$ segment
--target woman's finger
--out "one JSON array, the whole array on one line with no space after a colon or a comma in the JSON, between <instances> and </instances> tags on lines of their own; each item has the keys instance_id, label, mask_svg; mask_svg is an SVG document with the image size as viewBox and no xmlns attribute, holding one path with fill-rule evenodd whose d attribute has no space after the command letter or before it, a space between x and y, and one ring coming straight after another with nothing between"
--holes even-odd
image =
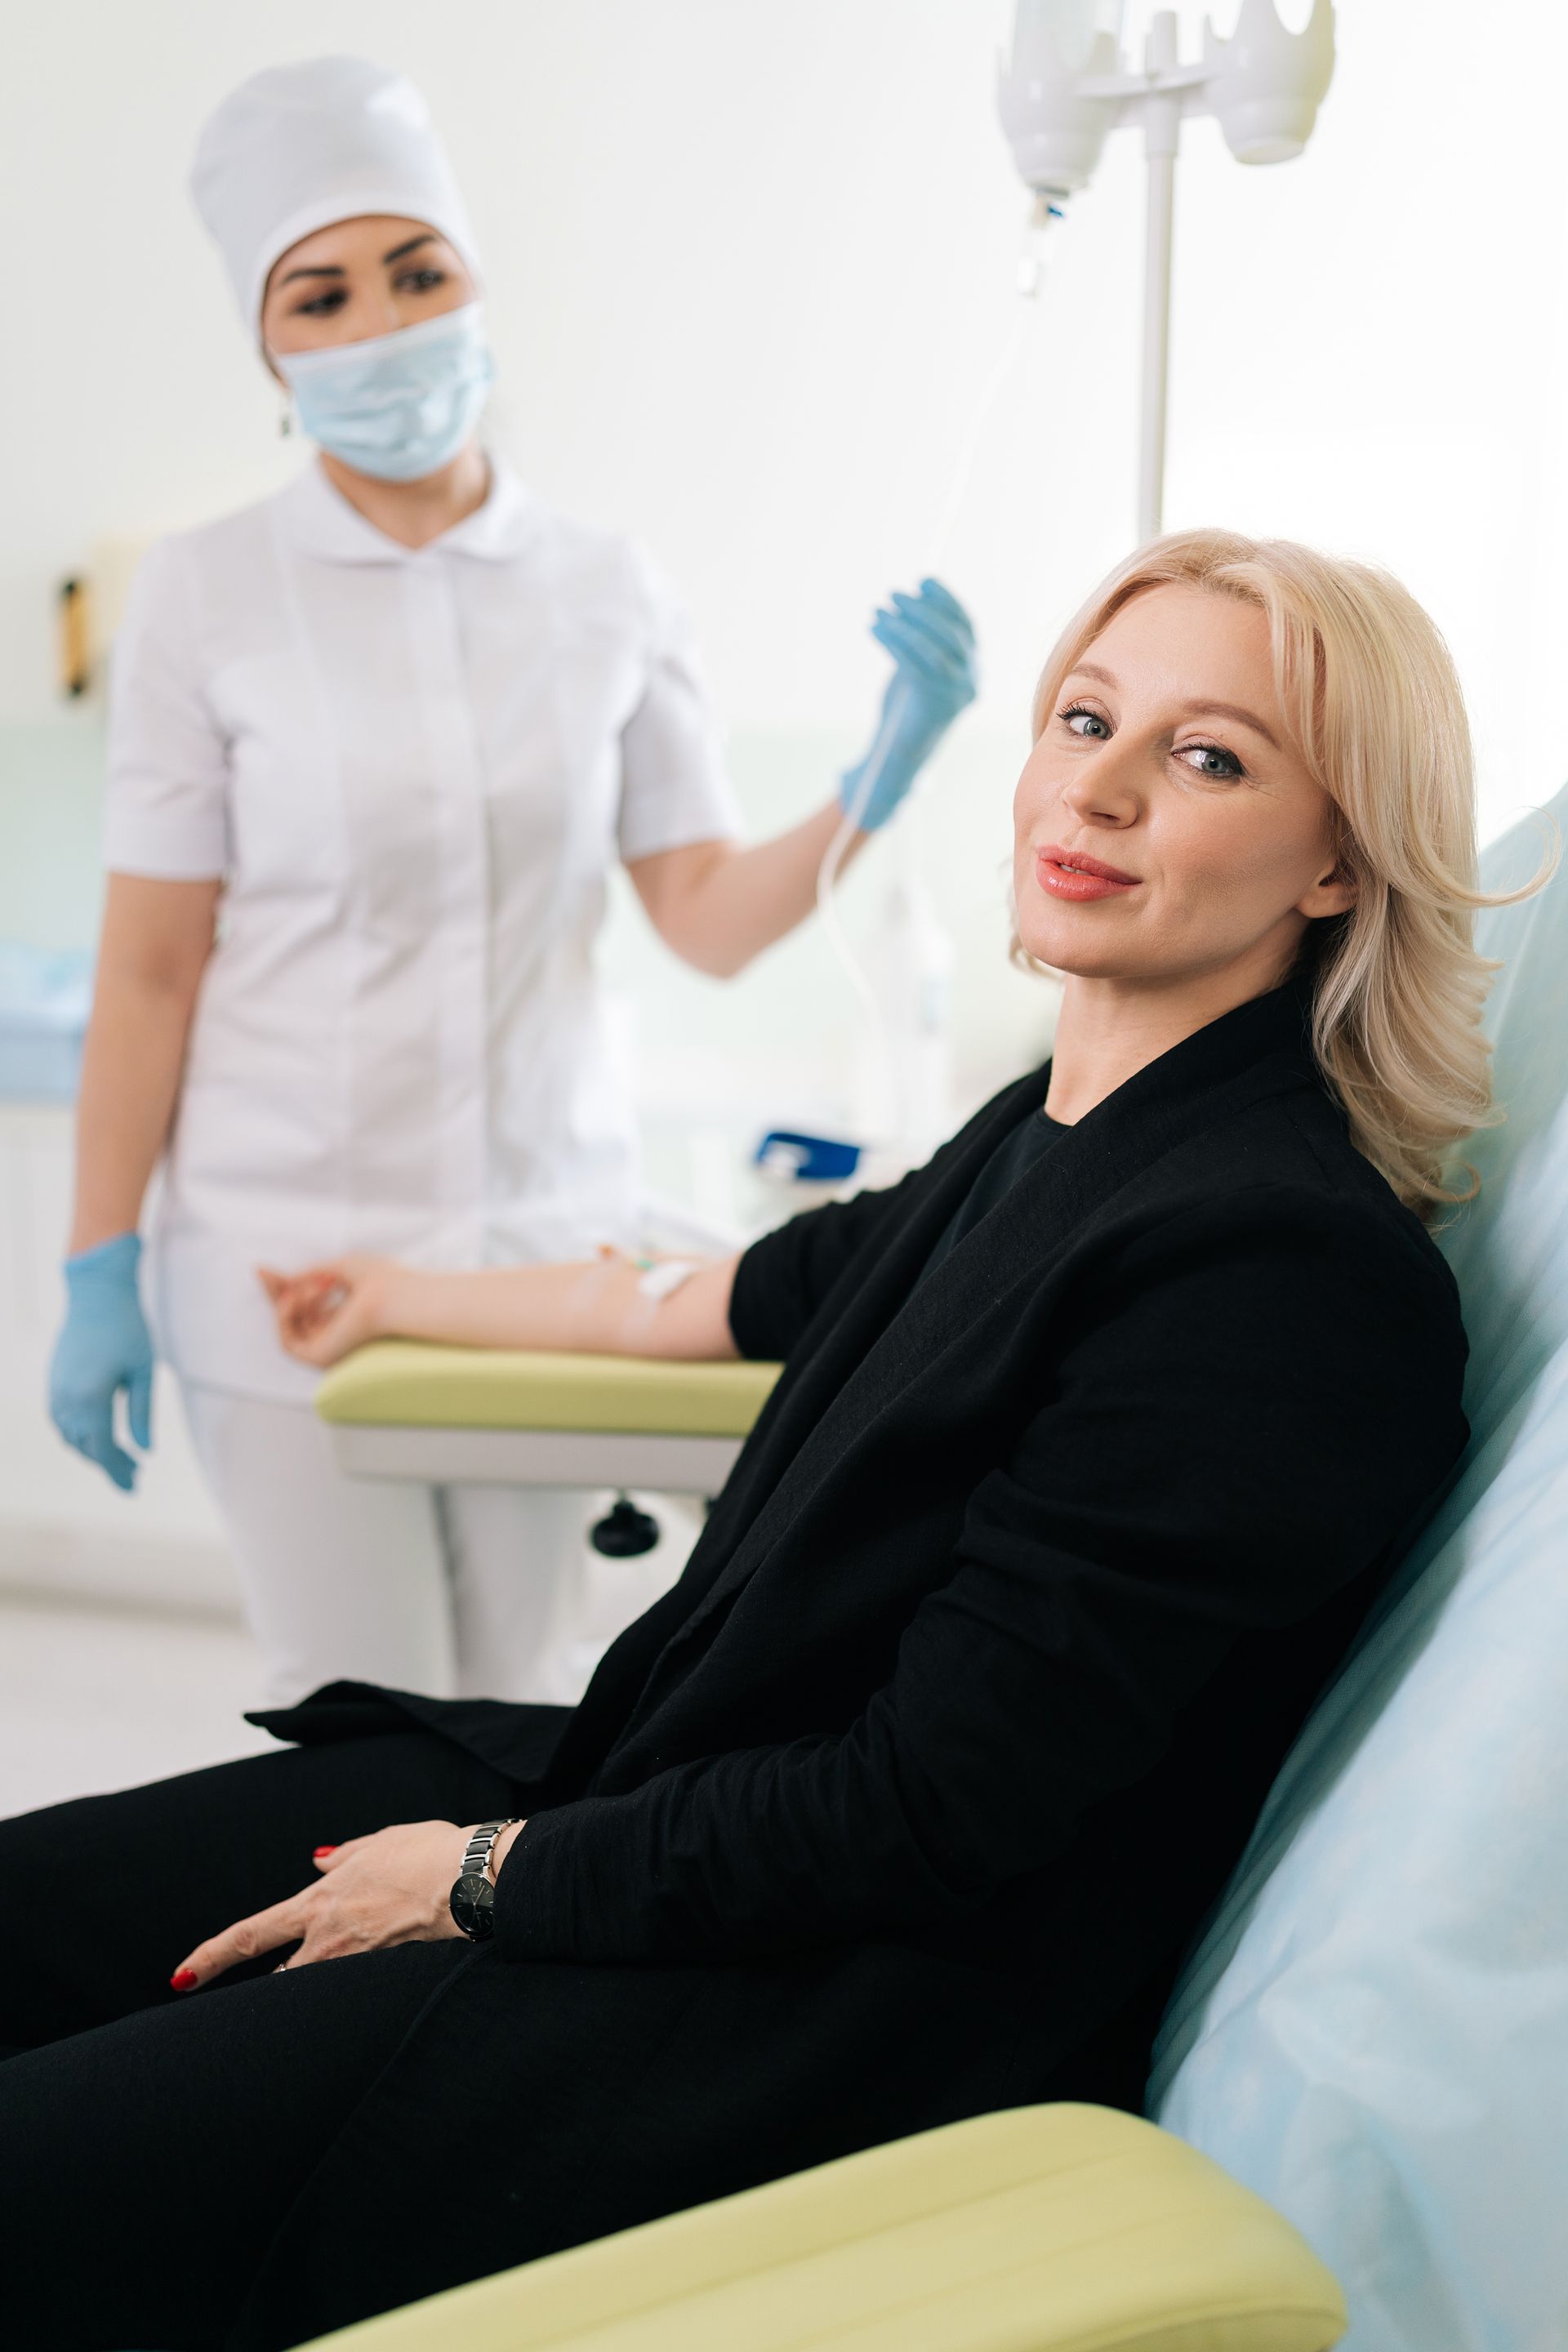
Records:
<instances>
[{"instance_id":1,"label":"woman's finger","mask_svg":"<svg viewBox=\"0 0 1568 2352\"><path fill-rule=\"evenodd\" d=\"M315 1261L296 1270L293 1274L284 1278L292 1288L302 1288L321 1286L343 1278L344 1267L341 1260Z\"/></svg>"},{"instance_id":2,"label":"woman's finger","mask_svg":"<svg viewBox=\"0 0 1568 2352\"><path fill-rule=\"evenodd\" d=\"M274 1277L276 1286L268 1286L269 1295L279 1311L293 1318L309 1313L324 1298L347 1296L349 1285L342 1269L335 1266L317 1266L302 1270L291 1276Z\"/></svg>"},{"instance_id":3,"label":"woman's finger","mask_svg":"<svg viewBox=\"0 0 1568 2352\"><path fill-rule=\"evenodd\" d=\"M306 1937L310 1916L310 1889L242 1920L195 1948L172 1974L171 1984L175 1990L186 1993L208 1983L243 1961L258 1958Z\"/></svg>"},{"instance_id":4,"label":"woman's finger","mask_svg":"<svg viewBox=\"0 0 1568 2352\"><path fill-rule=\"evenodd\" d=\"M270 1298L291 1298L311 1295L334 1281L342 1280L342 1270L334 1265L321 1265L309 1267L289 1274L269 1266L258 1265L255 1271Z\"/></svg>"},{"instance_id":5,"label":"woman's finger","mask_svg":"<svg viewBox=\"0 0 1568 2352\"><path fill-rule=\"evenodd\" d=\"M308 1329L300 1335L305 1344L300 1352L308 1354L310 1361L323 1368L334 1363L372 1337L371 1319L367 1297L359 1289L351 1289L339 1297L329 1297L321 1301Z\"/></svg>"},{"instance_id":6,"label":"woman's finger","mask_svg":"<svg viewBox=\"0 0 1568 2352\"><path fill-rule=\"evenodd\" d=\"M279 1339L288 1351L317 1366L331 1362L345 1348L336 1328L352 1303L352 1296L342 1291L311 1292L295 1296L278 1308Z\"/></svg>"},{"instance_id":7,"label":"woman's finger","mask_svg":"<svg viewBox=\"0 0 1568 2352\"><path fill-rule=\"evenodd\" d=\"M309 1307L329 1299L339 1299L349 1295L349 1282L340 1271L321 1268L295 1276L289 1286L289 1297L297 1307Z\"/></svg>"},{"instance_id":8,"label":"woman's finger","mask_svg":"<svg viewBox=\"0 0 1568 2352\"><path fill-rule=\"evenodd\" d=\"M289 1330L300 1339L309 1339L323 1329L342 1307L347 1303L347 1293L340 1289L312 1290L298 1295L290 1301L285 1314Z\"/></svg>"},{"instance_id":9,"label":"woman's finger","mask_svg":"<svg viewBox=\"0 0 1568 2352\"><path fill-rule=\"evenodd\" d=\"M279 1328L279 1335L286 1346L290 1335L308 1326L320 1294L320 1285L309 1277L281 1276L274 1270L258 1268L258 1276L267 1291Z\"/></svg>"},{"instance_id":10,"label":"woman's finger","mask_svg":"<svg viewBox=\"0 0 1568 2352\"><path fill-rule=\"evenodd\" d=\"M341 1866L342 1863L363 1850L369 1842L369 1836L361 1836L335 1844L324 1844L313 1849L312 1861L318 1869L325 1873Z\"/></svg>"},{"instance_id":11,"label":"woman's finger","mask_svg":"<svg viewBox=\"0 0 1568 2352\"><path fill-rule=\"evenodd\" d=\"M350 1325L341 1317L332 1316L293 1328L284 1338L286 1349L299 1360L319 1370L326 1370L350 1351L355 1343Z\"/></svg>"},{"instance_id":12,"label":"woman's finger","mask_svg":"<svg viewBox=\"0 0 1568 2352\"><path fill-rule=\"evenodd\" d=\"M278 1338L285 1351L297 1354L301 1335L298 1316L291 1308L281 1305L277 1311Z\"/></svg>"}]
</instances>

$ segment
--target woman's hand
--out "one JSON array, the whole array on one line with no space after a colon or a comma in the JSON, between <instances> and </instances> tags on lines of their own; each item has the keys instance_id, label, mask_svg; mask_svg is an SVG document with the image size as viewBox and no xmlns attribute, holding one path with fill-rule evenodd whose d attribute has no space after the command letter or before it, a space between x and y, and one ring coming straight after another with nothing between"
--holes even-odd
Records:
<instances>
[{"instance_id":1,"label":"woman's hand","mask_svg":"<svg viewBox=\"0 0 1568 2352\"><path fill-rule=\"evenodd\" d=\"M233 1967L292 1944L300 1946L285 1962L289 1969L405 1943L460 1937L447 1904L472 1830L443 1820L397 1825L315 1852L320 1880L293 1897L242 1920L197 1947L172 1975L172 1988L184 1993L209 1983ZM490 1852L490 1873L497 1874L521 1823L503 1831Z\"/></svg>"},{"instance_id":2,"label":"woman's hand","mask_svg":"<svg viewBox=\"0 0 1568 2352\"><path fill-rule=\"evenodd\" d=\"M280 1343L291 1356L323 1370L392 1328L388 1318L392 1279L399 1270L395 1261L362 1253L352 1253L288 1276L271 1268L258 1268L258 1276L274 1307Z\"/></svg>"}]
</instances>

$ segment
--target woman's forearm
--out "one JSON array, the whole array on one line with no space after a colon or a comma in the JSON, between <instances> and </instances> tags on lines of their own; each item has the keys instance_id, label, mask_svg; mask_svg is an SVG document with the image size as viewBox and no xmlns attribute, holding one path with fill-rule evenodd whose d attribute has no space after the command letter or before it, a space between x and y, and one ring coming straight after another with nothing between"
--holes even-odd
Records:
<instances>
[{"instance_id":1,"label":"woman's forearm","mask_svg":"<svg viewBox=\"0 0 1568 2352\"><path fill-rule=\"evenodd\" d=\"M736 1258L707 1262L662 1298L643 1287L645 1270L623 1257L578 1263L447 1273L390 1265L382 1270L380 1293L373 1311L375 1334L478 1347L626 1354L667 1359L711 1360L733 1358L737 1353L729 1328L729 1307Z\"/></svg>"},{"instance_id":2,"label":"woman's forearm","mask_svg":"<svg viewBox=\"0 0 1568 2352\"><path fill-rule=\"evenodd\" d=\"M168 1134L176 1103L192 1010L212 938L217 885L151 882L116 875L110 880L91 1013L85 1045L77 1115L75 1203L68 1246L73 1255L135 1227L147 1186Z\"/></svg>"},{"instance_id":3,"label":"woman's forearm","mask_svg":"<svg viewBox=\"0 0 1568 2352\"><path fill-rule=\"evenodd\" d=\"M842 811L836 800L792 830L751 846L722 841L706 842L637 861L628 868L650 917L667 943L695 967L719 977L732 977L758 954L798 926L815 909L817 877L823 859L842 822ZM847 845L846 866L859 853L868 836L857 831Z\"/></svg>"}]
</instances>

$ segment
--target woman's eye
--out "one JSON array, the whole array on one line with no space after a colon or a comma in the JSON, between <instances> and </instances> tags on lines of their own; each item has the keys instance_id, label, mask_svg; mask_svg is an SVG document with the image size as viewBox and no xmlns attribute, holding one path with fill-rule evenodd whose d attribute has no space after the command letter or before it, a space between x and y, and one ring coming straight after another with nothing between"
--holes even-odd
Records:
<instances>
[{"instance_id":1,"label":"woman's eye","mask_svg":"<svg viewBox=\"0 0 1568 2352\"><path fill-rule=\"evenodd\" d=\"M399 276L395 282L398 290L420 293L432 290L447 282L447 273L439 268L424 268L407 271Z\"/></svg>"},{"instance_id":2,"label":"woman's eye","mask_svg":"<svg viewBox=\"0 0 1568 2352\"><path fill-rule=\"evenodd\" d=\"M1216 746L1205 744L1192 744L1178 748L1174 756L1191 767L1194 772L1215 781L1231 781L1240 778L1245 772L1238 760L1231 753Z\"/></svg>"},{"instance_id":3,"label":"woman's eye","mask_svg":"<svg viewBox=\"0 0 1568 2352\"><path fill-rule=\"evenodd\" d=\"M1093 740L1109 739L1110 730L1108 723L1096 712L1076 706L1065 711L1061 715L1071 732Z\"/></svg>"},{"instance_id":4,"label":"woman's eye","mask_svg":"<svg viewBox=\"0 0 1568 2352\"><path fill-rule=\"evenodd\" d=\"M298 315L315 317L328 317L342 307L347 298L342 289L332 289L302 301L298 307Z\"/></svg>"}]
</instances>

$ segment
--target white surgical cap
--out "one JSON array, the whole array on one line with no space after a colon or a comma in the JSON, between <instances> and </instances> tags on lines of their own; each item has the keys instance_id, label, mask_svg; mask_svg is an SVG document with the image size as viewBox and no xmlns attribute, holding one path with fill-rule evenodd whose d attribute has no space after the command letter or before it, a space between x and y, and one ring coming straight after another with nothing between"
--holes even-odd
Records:
<instances>
[{"instance_id":1,"label":"white surgical cap","mask_svg":"<svg viewBox=\"0 0 1568 2352\"><path fill-rule=\"evenodd\" d=\"M247 327L257 329L268 273L279 257L304 236L338 221L374 214L417 219L444 235L478 275L472 230L447 158L431 127L424 99L407 79L358 58L329 57L265 70L246 80L219 105L200 133L190 184L197 210L220 249Z\"/></svg>"}]
</instances>

